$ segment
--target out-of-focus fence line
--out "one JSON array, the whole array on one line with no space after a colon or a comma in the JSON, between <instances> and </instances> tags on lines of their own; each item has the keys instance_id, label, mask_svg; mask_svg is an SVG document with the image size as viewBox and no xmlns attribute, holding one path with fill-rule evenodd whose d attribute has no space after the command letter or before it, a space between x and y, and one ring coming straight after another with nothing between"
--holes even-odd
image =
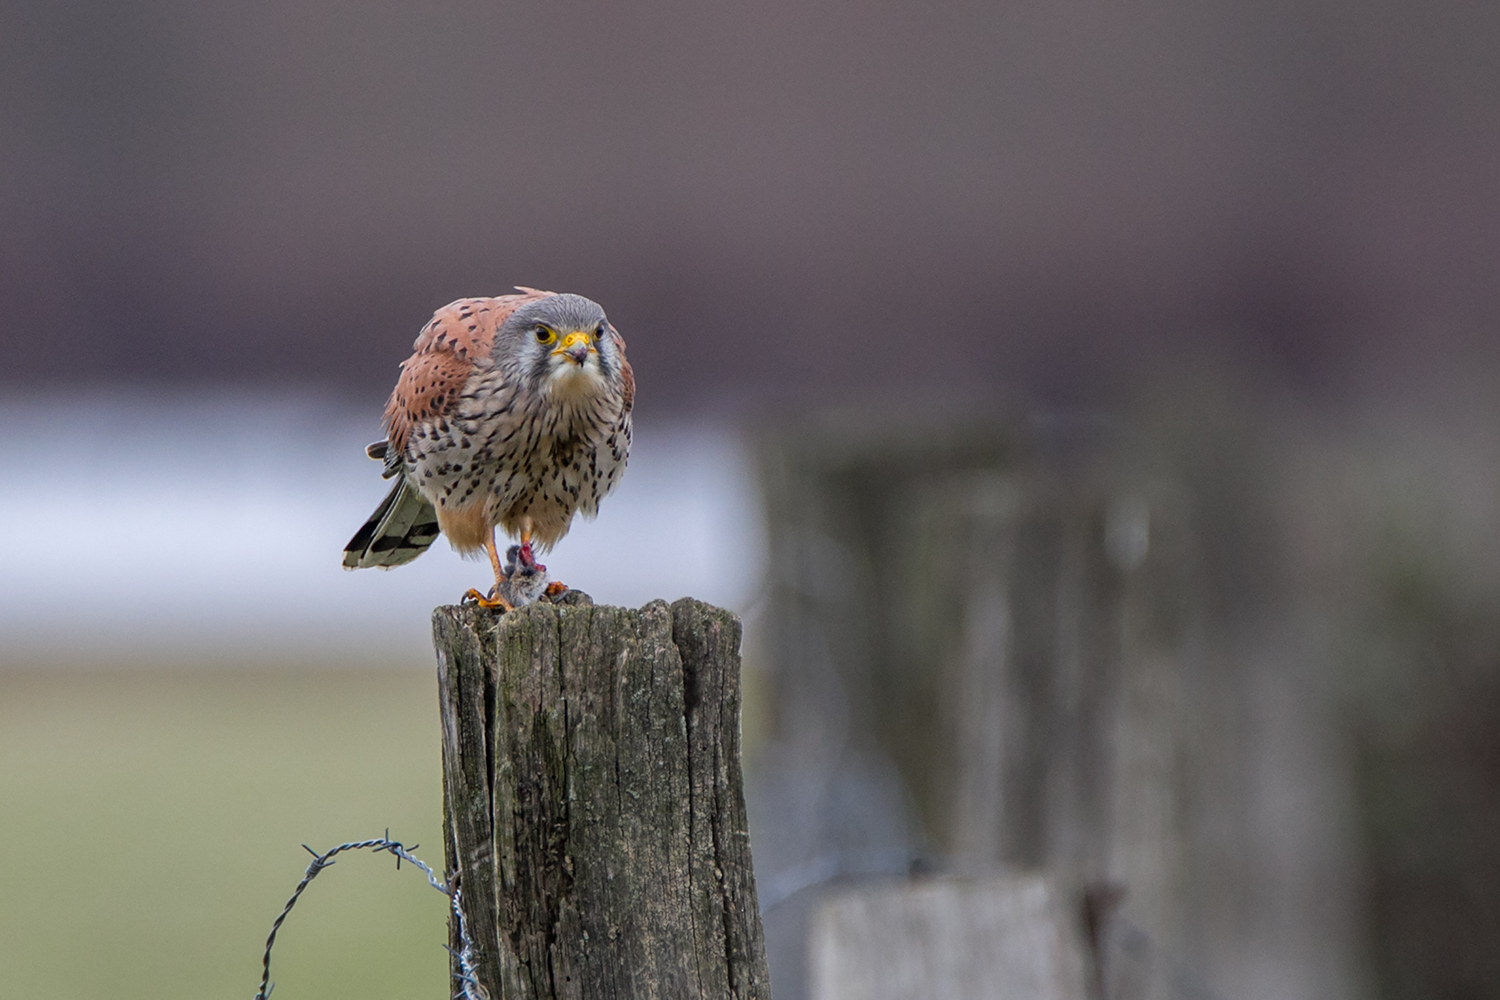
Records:
<instances>
[{"instance_id":1,"label":"out-of-focus fence line","mask_svg":"<svg viewBox=\"0 0 1500 1000\"><path fill-rule=\"evenodd\" d=\"M819 958L808 946L821 899L881 858L977 878L1034 870L1071 884L1117 885L1125 891L1117 915L1160 955L1191 956L1193 992L1245 997L1265 995L1273 978L1281 996L1325 999L1348 995L1357 979L1347 858L1339 861L1347 764L1328 735L1327 705L1306 682L1304 636L1281 631L1275 533L1266 511L1276 484L1256 478L1265 464L1247 443L1239 456L1188 449L1165 457L1115 425L1097 421L1045 424L995 420L918 424L855 415L830 418L768 440L763 454L772 575L761 640L771 686L769 736L753 780L752 817L778 815L756 826L756 861L769 885L821 858L840 857L844 876L790 896L766 918L772 973L779 1000L804 997ZM1140 962L1124 948L1102 950L1102 992L1113 1000L1183 997L1185 978L1167 962Z\"/></svg>"}]
</instances>

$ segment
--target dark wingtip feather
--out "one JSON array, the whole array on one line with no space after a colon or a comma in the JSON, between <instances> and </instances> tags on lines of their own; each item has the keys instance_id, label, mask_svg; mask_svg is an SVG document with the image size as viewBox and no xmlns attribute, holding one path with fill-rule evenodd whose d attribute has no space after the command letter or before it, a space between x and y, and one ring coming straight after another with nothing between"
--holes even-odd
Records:
<instances>
[{"instance_id":1,"label":"dark wingtip feather","mask_svg":"<svg viewBox=\"0 0 1500 1000\"><path fill-rule=\"evenodd\" d=\"M345 569L358 568L376 533L380 524L394 503L403 484L398 482L387 494L372 514L345 546L342 563Z\"/></svg>"},{"instance_id":2,"label":"dark wingtip feather","mask_svg":"<svg viewBox=\"0 0 1500 1000\"><path fill-rule=\"evenodd\" d=\"M344 550L343 563L345 568L388 568L411 561L427 549L436 539L440 532L435 512L423 497L402 479L397 482L371 516L350 541Z\"/></svg>"}]
</instances>

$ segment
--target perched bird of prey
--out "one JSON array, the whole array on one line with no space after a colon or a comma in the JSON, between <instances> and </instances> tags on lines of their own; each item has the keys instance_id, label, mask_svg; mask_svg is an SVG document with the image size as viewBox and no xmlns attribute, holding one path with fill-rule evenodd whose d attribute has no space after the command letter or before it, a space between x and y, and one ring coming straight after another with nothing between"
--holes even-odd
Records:
<instances>
[{"instance_id":1,"label":"perched bird of prey","mask_svg":"<svg viewBox=\"0 0 1500 1000\"><path fill-rule=\"evenodd\" d=\"M344 550L344 568L388 568L409 562L428 548L440 531L460 554L488 553L496 583L488 598L472 589L467 595L487 607L514 607L507 595L535 600L536 574L546 569L535 562L532 545L546 551L566 534L576 513L594 517L599 501L615 487L625 469L630 445L634 382L622 339L597 303L578 295L520 288L517 294L458 300L438 310L417 338L383 414L387 439L368 447L370 457L384 462L384 476L397 482ZM509 573L498 556L494 533L497 526L521 541ZM512 587L508 576L522 570L527 579Z\"/></svg>"}]
</instances>

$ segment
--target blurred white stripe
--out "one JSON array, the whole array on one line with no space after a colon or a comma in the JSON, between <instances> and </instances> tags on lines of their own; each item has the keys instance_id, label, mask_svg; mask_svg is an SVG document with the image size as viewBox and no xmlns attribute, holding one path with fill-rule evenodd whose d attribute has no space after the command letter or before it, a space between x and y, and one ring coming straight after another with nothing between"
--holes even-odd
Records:
<instances>
[{"instance_id":1,"label":"blurred white stripe","mask_svg":"<svg viewBox=\"0 0 1500 1000\"><path fill-rule=\"evenodd\" d=\"M441 541L415 563L390 571L343 571L339 564L343 545L378 503L388 486L362 447L379 436L375 413L358 415L302 397L237 397L176 403L119 395L69 409L13 398L0 404L0 428L6 448L0 519L7 541L0 556L0 662L224 657L235 660L364 659L385 663L429 657L429 610L490 579L487 564L462 561ZM723 428L638 426L629 471L594 523L580 522L546 561L554 576L593 595L597 602L635 606L654 598L692 596L737 609L751 601L763 568L763 543L757 496L744 448Z\"/></svg>"}]
</instances>

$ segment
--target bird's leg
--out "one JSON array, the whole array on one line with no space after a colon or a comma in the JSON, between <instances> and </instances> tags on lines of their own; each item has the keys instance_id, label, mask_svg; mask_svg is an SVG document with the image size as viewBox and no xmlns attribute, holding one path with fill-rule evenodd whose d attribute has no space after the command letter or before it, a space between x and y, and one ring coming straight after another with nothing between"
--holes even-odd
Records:
<instances>
[{"instance_id":1,"label":"bird's leg","mask_svg":"<svg viewBox=\"0 0 1500 1000\"><path fill-rule=\"evenodd\" d=\"M492 566L496 582L495 588L491 591L492 597L480 594L476 589L472 588L465 593L464 600L472 599L478 606L486 608L500 608L507 612L515 609L501 595L501 584L506 580L492 532L483 544Z\"/></svg>"},{"instance_id":2,"label":"bird's leg","mask_svg":"<svg viewBox=\"0 0 1500 1000\"><path fill-rule=\"evenodd\" d=\"M492 530L483 544L494 574L497 586L505 579L505 575L494 538Z\"/></svg>"}]
</instances>

